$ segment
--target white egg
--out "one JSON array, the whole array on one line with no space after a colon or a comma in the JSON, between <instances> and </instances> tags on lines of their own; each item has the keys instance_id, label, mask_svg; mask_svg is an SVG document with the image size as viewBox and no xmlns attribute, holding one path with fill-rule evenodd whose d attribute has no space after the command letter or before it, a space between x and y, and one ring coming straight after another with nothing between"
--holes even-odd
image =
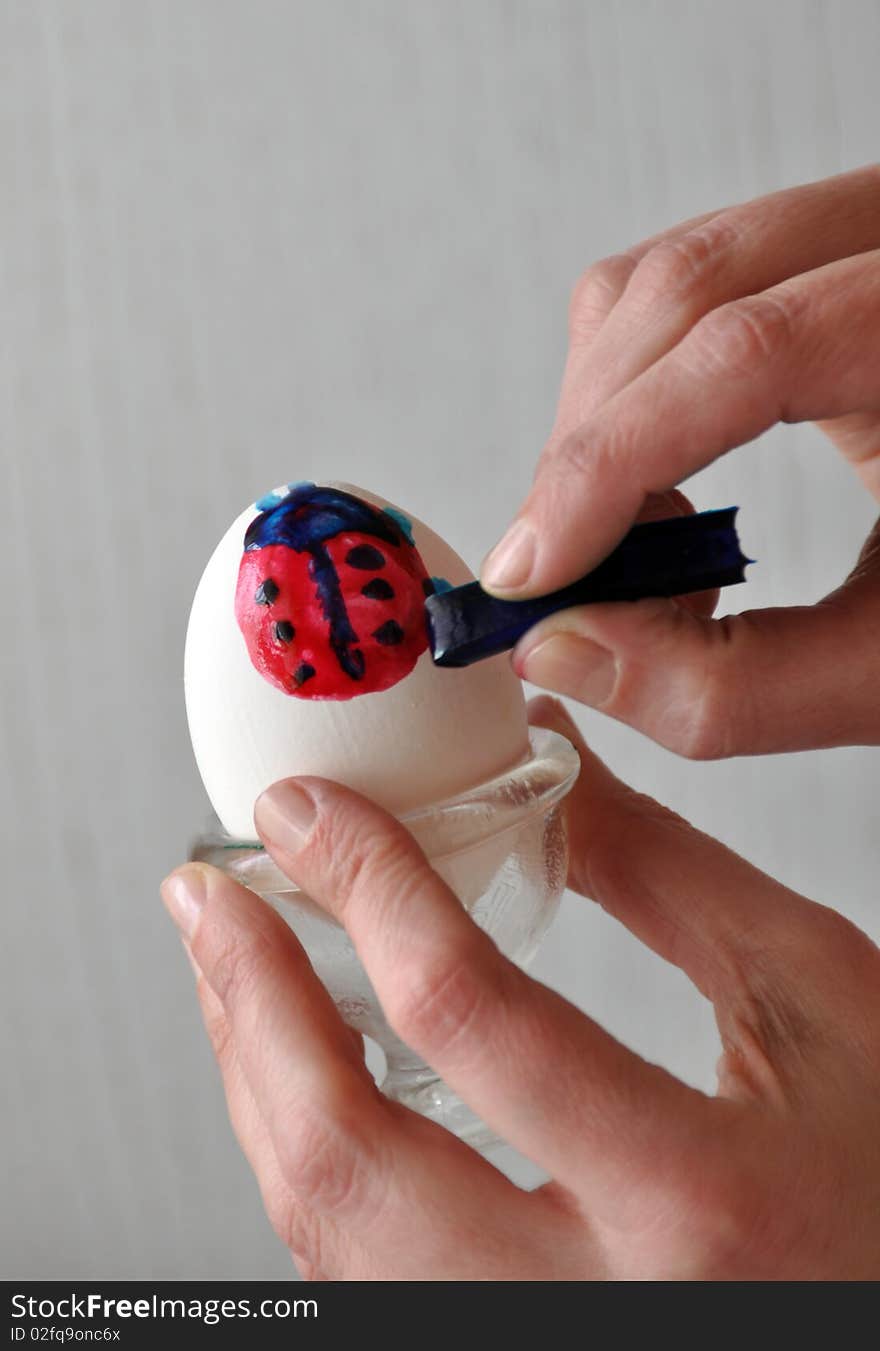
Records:
<instances>
[{"instance_id":1,"label":"white egg","mask_svg":"<svg viewBox=\"0 0 880 1351\"><path fill-rule=\"evenodd\" d=\"M530 753L523 690L505 655L461 669L435 668L428 650L423 651L411 671L385 690L339 699L297 697L278 688L255 668L233 608L246 528L260 511L252 504L234 521L209 560L194 597L186 640L185 685L188 720L195 755L208 796L225 830L236 840L256 840L252 809L259 794L278 779L307 773L336 780L362 792L396 815L442 800L495 777L521 761ZM428 573L458 585L473 579L473 573L441 538L409 514L414 542ZM343 484L329 484L383 508L392 505L366 491Z\"/></svg>"}]
</instances>

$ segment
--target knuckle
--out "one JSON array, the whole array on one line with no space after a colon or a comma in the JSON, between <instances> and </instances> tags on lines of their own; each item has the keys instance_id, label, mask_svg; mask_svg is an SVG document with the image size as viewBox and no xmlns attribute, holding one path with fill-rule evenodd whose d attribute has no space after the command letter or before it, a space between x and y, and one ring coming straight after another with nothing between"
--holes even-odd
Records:
<instances>
[{"instance_id":1,"label":"knuckle","mask_svg":"<svg viewBox=\"0 0 880 1351\"><path fill-rule=\"evenodd\" d=\"M715 1116L715 1135L708 1144L704 1165L676 1173L672 1187L661 1188L659 1213L667 1234L676 1270L662 1273L696 1280L744 1275L763 1242L770 1244L774 1239L773 1206L760 1171L750 1163L748 1146L754 1131L751 1116L727 1103Z\"/></svg>"},{"instance_id":2,"label":"knuckle","mask_svg":"<svg viewBox=\"0 0 880 1351\"><path fill-rule=\"evenodd\" d=\"M778 289L758 296L746 297L721 306L708 314L696 324L686 344L687 356L701 372L720 373L736 376L748 376L767 363L776 360L792 346L795 334L798 307L792 293Z\"/></svg>"},{"instance_id":3,"label":"knuckle","mask_svg":"<svg viewBox=\"0 0 880 1351\"><path fill-rule=\"evenodd\" d=\"M389 1021L403 1040L431 1058L440 1060L466 1046L475 1027L480 1027L480 1045L487 1040L487 1010L501 998L500 982L473 961L473 944L452 945L429 962L403 969L397 982L397 991L388 1003Z\"/></svg>"},{"instance_id":4,"label":"knuckle","mask_svg":"<svg viewBox=\"0 0 880 1351\"><path fill-rule=\"evenodd\" d=\"M596 470L596 447L591 441L585 428L580 428L564 438L553 450L546 465L551 471L560 494L570 495L572 478L580 479L594 474Z\"/></svg>"},{"instance_id":5,"label":"knuckle","mask_svg":"<svg viewBox=\"0 0 880 1351\"><path fill-rule=\"evenodd\" d=\"M362 1208L366 1200L370 1163L363 1145L341 1111L313 1101L300 1111L294 1125L276 1145L280 1170L298 1206L330 1216L348 1215Z\"/></svg>"},{"instance_id":6,"label":"knuckle","mask_svg":"<svg viewBox=\"0 0 880 1351\"><path fill-rule=\"evenodd\" d=\"M293 1196L284 1179L280 1179L271 1186L264 1185L261 1190L263 1204L272 1228L281 1240L296 1257L314 1262L313 1241L314 1219Z\"/></svg>"},{"instance_id":7,"label":"knuckle","mask_svg":"<svg viewBox=\"0 0 880 1351\"><path fill-rule=\"evenodd\" d=\"M636 265L631 257L626 253L607 257L589 267L580 277L574 287L570 299L568 313L568 325L570 340L576 341L591 337L615 303L625 286Z\"/></svg>"},{"instance_id":8,"label":"knuckle","mask_svg":"<svg viewBox=\"0 0 880 1351\"><path fill-rule=\"evenodd\" d=\"M703 677L687 702L687 711L682 721L677 750L684 758L694 761L707 761L725 758L733 754L730 726L729 693L717 674L713 673Z\"/></svg>"},{"instance_id":9,"label":"knuckle","mask_svg":"<svg viewBox=\"0 0 880 1351\"><path fill-rule=\"evenodd\" d=\"M316 845L321 857L327 860L336 901L344 914L348 906L367 894L396 891L406 880L414 865L410 850L397 829L383 820L366 820L339 812L316 832Z\"/></svg>"},{"instance_id":10,"label":"knuckle","mask_svg":"<svg viewBox=\"0 0 880 1351\"><path fill-rule=\"evenodd\" d=\"M698 288L704 281L710 254L701 234L696 231L675 239L663 240L652 247L638 264L633 279L633 290L646 308L665 300L678 299Z\"/></svg>"},{"instance_id":11,"label":"knuckle","mask_svg":"<svg viewBox=\"0 0 880 1351\"><path fill-rule=\"evenodd\" d=\"M760 1138L763 1149L756 1150L755 1121L752 1111L740 1117L732 1142L736 1147L718 1165L704 1189L703 1207L695 1213L697 1236L702 1239L702 1274L709 1279L755 1279L756 1274L772 1270L782 1276L804 1271L805 1260L811 1266L815 1260L815 1240L825 1244L815 1227L817 1195L836 1212L841 1204L839 1164L817 1141L798 1159L786 1150L787 1130L782 1123L765 1122ZM765 1151L775 1156L775 1186L768 1189ZM785 1204L780 1206L779 1196L785 1196Z\"/></svg>"},{"instance_id":12,"label":"knuckle","mask_svg":"<svg viewBox=\"0 0 880 1351\"><path fill-rule=\"evenodd\" d=\"M282 1180L278 1185L262 1191L265 1210L275 1233L291 1253L304 1280L320 1279L320 1273L335 1270L342 1255L343 1241L338 1233L331 1239L322 1220L295 1198Z\"/></svg>"},{"instance_id":13,"label":"knuckle","mask_svg":"<svg viewBox=\"0 0 880 1351\"><path fill-rule=\"evenodd\" d=\"M674 749L686 758L697 762L728 758L759 741L759 718L754 687L748 679L736 676L737 651L751 618L746 614L721 618L711 626L703 659L694 670L684 691Z\"/></svg>"},{"instance_id":14,"label":"knuckle","mask_svg":"<svg viewBox=\"0 0 880 1351\"><path fill-rule=\"evenodd\" d=\"M757 1235L764 1227L761 1219L763 1204L758 1190L740 1175L712 1186L708 1195L704 1189L694 1201L692 1209L696 1225L701 1276L710 1277L742 1270L748 1253L754 1249Z\"/></svg>"},{"instance_id":15,"label":"knuckle","mask_svg":"<svg viewBox=\"0 0 880 1351\"><path fill-rule=\"evenodd\" d=\"M771 1250L784 1244L787 1219L768 1195L765 1181L743 1153L743 1121L736 1122L730 1114L726 1123L716 1116L719 1139L710 1144L705 1165L675 1172L674 1179L652 1179L644 1192L644 1213L650 1221L644 1232L658 1263L652 1270L653 1278L694 1280L746 1278L757 1261L765 1260ZM720 1144L727 1139L736 1146L725 1153ZM656 1239L661 1232L664 1240L658 1249Z\"/></svg>"},{"instance_id":16,"label":"knuckle","mask_svg":"<svg viewBox=\"0 0 880 1351\"><path fill-rule=\"evenodd\" d=\"M274 1214L269 1212L273 1227L281 1240L294 1256L316 1270L321 1270L326 1259L320 1222L288 1193Z\"/></svg>"},{"instance_id":17,"label":"knuckle","mask_svg":"<svg viewBox=\"0 0 880 1351\"><path fill-rule=\"evenodd\" d=\"M633 277L633 290L646 308L665 300L684 300L709 290L712 278L717 275L720 254L735 241L739 233L733 217L722 214L679 236L659 241L640 260Z\"/></svg>"},{"instance_id":18,"label":"knuckle","mask_svg":"<svg viewBox=\"0 0 880 1351\"><path fill-rule=\"evenodd\" d=\"M637 818L643 828L647 826L657 827L671 832L687 834L693 829L686 820L671 809L645 793L624 785L623 803L629 815Z\"/></svg>"},{"instance_id":19,"label":"knuckle","mask_svg":"<svg viewBox=\"0 0 880 1351\"><path fill-rule=\"evenodd\" d=\"M194 955L205 973L211 988L223 1006L230 1008L245 1002L258 984L266 948L266 940L258 932L243 936L238 933L219 936L215 933L207 940L199 941L202 935L200 930L193 945Z\"/></svg>"}]
</instances>

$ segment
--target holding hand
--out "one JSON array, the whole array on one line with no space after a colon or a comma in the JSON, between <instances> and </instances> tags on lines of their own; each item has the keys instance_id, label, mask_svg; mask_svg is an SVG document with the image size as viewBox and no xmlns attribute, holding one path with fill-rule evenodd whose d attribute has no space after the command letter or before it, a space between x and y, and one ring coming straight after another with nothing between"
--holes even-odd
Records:
<instances>
[{"instance_id":1,"label":"holding hand","mask_svg":"<svg viewBox=\"0 0 880 1351\"><path fill-rule=\"evenodd\" d=\"M602 560L634 521L690 509L673 485L778 422L818 421L870 491L880 501L880 167L874 166L699 217L587 270L571 305L570 346L555 427L538 464L534 485L513 526L483 567L483 586L510 599L541 594L569 583ZM880 531L875 528L853 573L839 589L813 607L759 610L713 622L710 605L652 600L630 605L594 605L552 616L523 637L513 657L519 675L603 710L682 754L696 758L880 742L880 705L875 692L880 660Z\"/></svg>"},{"instance_id":2,"label":"holding hand","mask_svg":"<svg viewBox=\"0 0 880 1351\"><path fill-rule=\"evenodd\" d=\"M346 1028L291 931L267 905L216 869L191 864L166 879L162 892L191 952L206 1023L221 1069L234 1128L260 1183L267 1211L305 1276L330 1279L877 1278L880 1268L880 951L836 912L803 899L618 781L590 754L560 706L543 698L533 712L578 745L584 769L570 799L571 887L599 902L660 955L682 968L715 1007L723 1045L718 1098L708 1098L627 1050L577 1009L508 962L473 923L401 825L362 798L325 780L287 780L261 798L256 817L265 844L282 870L347 928L393 1028L498 1132L555 1179L526 1194L442 1128L381 1097L362 1059L360 1041Z\"/></svg>"}]
</instances>

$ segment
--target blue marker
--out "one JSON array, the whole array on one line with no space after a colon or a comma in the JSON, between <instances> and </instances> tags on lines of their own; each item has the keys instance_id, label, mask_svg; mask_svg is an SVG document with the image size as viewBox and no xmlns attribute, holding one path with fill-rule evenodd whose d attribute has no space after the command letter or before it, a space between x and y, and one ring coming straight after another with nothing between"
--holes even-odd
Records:
<instances>
[{"instance_id":1,"label":"blue marker","mask_svg":"<svg viewBox=\"0 0 880 1351\"><path fill-rule=\"evenodd\" d=\"M426 600L429 641L435 665L449 667L467 666L512 648L525 632L547 616L562 610L589 603L677 596L745 582L744 567L751 561L742 553L735 528L736 507L637 524L600 564L577 582L546 596L522 601L505 601L489 595L475 582L436 593Z\"/></svg>"}]
</instances>

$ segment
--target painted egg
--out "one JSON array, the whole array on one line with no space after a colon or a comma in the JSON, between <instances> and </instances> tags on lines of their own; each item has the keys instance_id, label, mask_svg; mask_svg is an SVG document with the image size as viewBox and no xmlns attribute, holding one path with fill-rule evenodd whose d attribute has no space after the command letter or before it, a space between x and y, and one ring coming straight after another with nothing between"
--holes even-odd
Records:
<instances>
[{"instance_id":1,"label":"painted egg","mask_svg":"<svg viewBox=\"0 0 880 1351\"><path fill-rule=\"evenodd\" d=\"M219 543L198 585L188 627L185 662L187 712L195 755L210 799L226 831L238 840L254 839L253 804L261 792L276 780L295 774L316 774L348 784L397 814L449 797L505 771L529 754L523 688L504 656L463 669L435 668L429 652L423 599L436 588L473 580L470 570L439 536L382 499L349 485L297 483L276 490L243 512Z\"/></svg>"}]
</instances>

